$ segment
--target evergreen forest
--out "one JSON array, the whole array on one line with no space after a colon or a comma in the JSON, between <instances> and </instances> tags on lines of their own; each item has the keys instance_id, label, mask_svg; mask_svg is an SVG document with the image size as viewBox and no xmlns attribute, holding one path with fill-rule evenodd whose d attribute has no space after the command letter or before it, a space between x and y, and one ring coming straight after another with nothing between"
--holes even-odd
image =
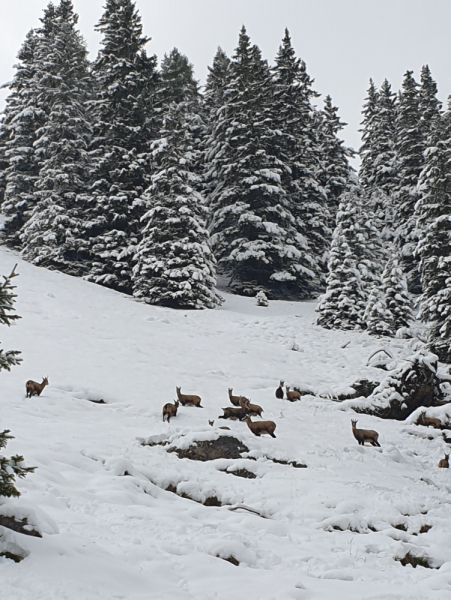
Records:
<instances>
[{"instance_id":1,"label":"evergreen forest","mask_svg":"<svg viewBox=\"0 0 451 600\"><path fill-rule=\"evenodd\" d=\"M176 48L160 59L148 53L141 19L133 0L106 0L103 14L96 27L102 38L100 53L91 63L71 0L62 0L45 8L40 25L29 32L22 45L0 125L0 204L3 217L2 241L32 264L73 275L135 297L142 302L182 309L215 308L221 304L217 281L234 293L253 297L263 293L270 301L318 299L317 324L329 329L364 329L377 337L412 336L411 324L416 315L427 326L428 346L443 362L451 361L451 112L438 101L437 86L427 65L423 66L418 80L407 70L400 90L394 92L386 79L379 88L371 79L362 110L360 168L357 173L348 162L355 154L339 137L344 125L330 95L321 98L303 60L297 56L287 29L271 65L242 26L232 57L218 47L203 88L195 78L193 64Z\"/></svg>"}]
</instances>

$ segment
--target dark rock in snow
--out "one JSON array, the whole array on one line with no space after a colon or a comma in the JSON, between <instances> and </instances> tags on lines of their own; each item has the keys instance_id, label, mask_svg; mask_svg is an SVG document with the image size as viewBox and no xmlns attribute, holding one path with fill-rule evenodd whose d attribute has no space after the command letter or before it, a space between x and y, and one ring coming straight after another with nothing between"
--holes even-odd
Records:
<instances>
[{"instance_id":1,"label":"dark rock in snow","mask_svg":"<svg viewBox=\"0 0 451 600\"><path fill-rule=\"evenodd\" d=\"M170 448L167 452L175 452L179 458L188 458L192 460L205 461L220 459L237 459L241 458L241 454L249 451L249 449L237 439L231 436L222 436L214 440L206 441L200 441L186 449Z\"/></svg>"}]
</instances>

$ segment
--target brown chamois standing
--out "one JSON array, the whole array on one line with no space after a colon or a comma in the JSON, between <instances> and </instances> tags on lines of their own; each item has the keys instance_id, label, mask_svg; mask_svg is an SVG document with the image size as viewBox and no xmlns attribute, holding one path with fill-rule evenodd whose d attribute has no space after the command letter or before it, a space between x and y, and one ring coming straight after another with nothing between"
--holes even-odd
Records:
<instances>
[{"instance_id":1,"label":"brown chamois standing","mask_svg":"<svg viewBox=\"0 0 451 600\"><path fill-rule=\"evenodd\" d=\"M230 401L234 406L239 407L240 405L240 399L243 398L246 400L248 399L243 396L235 396L232 394L233 390L233 388L228 388L228 392Z\"/></svg>"},{"instance_id":2,"label":"brown chamois standing","mask_svg":"<svg viewBox=\"0 0 451 600\"><path fill-rule=\"evenodd\" d=\"M201 403L201 399L199 396L195 395L186 395L181 393L181 387L176 387L176 391L178 399L182 405L183 406L193 406L203 408L200 403Z\"/></svg>"},{"instance_id":3,"label":"brown chamois standing","mask_svg":"<svg viewBox=\"0 0 451 600\"><path fill-rule=\"evenodd\" d=\"M223 408L224 414L218 418L228 419L235 420L242 420L248 413L247 407L245 403L249 401L243 397L240 397L239 403L241 407L237 408L231 407Z\"/></svg>"},{"instance_id":4,"label":"brown chamois standing","mask_svg":"<svg viewBox=\"0 0 451 600\"><path fill-rule=\"evenodd\" d=\"M164 405L163 410L163 421L165 420L165 416L167 417L167 421L169 424L171 417L175 417L177 414L177 409L179 405L179 401L178 400L173 403L168 403Z\"/></svg>"},{"instance_id":5,"label":"brown chamois standing","mask_svg":"<svg viewBox=\"0 0 451 600\"><path fill-rule=\"evenodd\" d=\"M284 382L282 379L279 384L279 387L276 389L275 394L276 398L281 399L285 398L284 397L284 389L283 391Z\"/></svg>"},{"instance_id":6,"label":"brown chamois standing","mask_svg":"<svg viewBox=\"0 0 451 600\"><path fill-rule=\"evenodd\" d=\"M31 397L35 395L39 396L42 392L46 385L49 385L48 378L49 377L43 377L43 380L41 384L38 383L32 380L27 381L26 384L26 397Z\"/></svg>"},{"instance_id":7,"label":"brown chamois standing","mask_svg":"<svg viewBox=\"0 0 451 600\"><path fill-rule=\"evenodd\" d=\"M357 429L356 424L357 426L357 420L351 420L352 426L352 431L355 438L362 447L366 441L370 442L374 446L380 447L378 440L379 435L376 431L372 430L361 429Z\"/></svg>"},{"instance_id":8,"label":"brown chamois standing","mask_svg":"<svg viewBox=\"0 0 451 600\"><path fill-rule=\"evenodd\" d=\"M270 435L271 437L276 438L274 432L277 425L272 421L252 421L250 417L247 416L241 420L246 422L249 428L254 435L259 436L266 434Z\"/></svg>"},{"instance_id":9,"label":"brown chamois standing","mask_svg":"<svg viewBox=\"0 0 451 600\"><path fill-rule=\"evenodd\" d=\"M248 416L257 416L261 417L261 413L264 412L262 408L258 405L254 404L251 404L249 400L246 399L244 403L243 409L244 408L246 408Z\"/></svg>"},{"instance_id":10,"label":"brown chamois standing","mask_svg":"<svg viewBox=\"0 0 451 600\"><path fill-rule=\"evenodd\" d=\"M300 392L295 390L290 390L289 386L286 386L286 395L288 400L291 401L295 401L300 400L301 396Z\"/></svg>"},{"instance_id":11,"label":"brown chamois standing","mask_svg":"<svg viewBox=\"0 0 451 600\"><path fill-rule=\"evenodd\" d=\"M439 460L438 465L439 468L449 468L449 454L446 454L445 452L445 456L443 459Z\"/></svg>"},{"instance_id":12,"label":"brown chamois standing","mask_svg":"<svg viewBox=\"0 0 451 600\"><path fill-rule=\"evenodd\" d=\"M441 423L440 419L431 417L426 417L425 412L426 411L422 411L416 422L416 424L427 426L431 425L434 427L432 428L441 429Z\"/></svg>"}]
</instances>

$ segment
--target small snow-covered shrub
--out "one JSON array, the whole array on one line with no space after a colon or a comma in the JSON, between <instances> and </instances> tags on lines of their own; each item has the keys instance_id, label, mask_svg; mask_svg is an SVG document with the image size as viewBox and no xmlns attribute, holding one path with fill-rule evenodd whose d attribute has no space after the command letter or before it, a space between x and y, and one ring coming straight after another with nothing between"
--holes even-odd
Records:
<instances>
[{"instance_id":1,"label":"small snow-covered shrub","mask_svg":"<svg viewBox=\"0 0 451 600\"><path fill-rule=\"evenodd\" d=\"M263 291L259 291L256 296L256 302L257 306L261 306L266 307L270 304L266 295Z\"/></svg>"}]
</instances>

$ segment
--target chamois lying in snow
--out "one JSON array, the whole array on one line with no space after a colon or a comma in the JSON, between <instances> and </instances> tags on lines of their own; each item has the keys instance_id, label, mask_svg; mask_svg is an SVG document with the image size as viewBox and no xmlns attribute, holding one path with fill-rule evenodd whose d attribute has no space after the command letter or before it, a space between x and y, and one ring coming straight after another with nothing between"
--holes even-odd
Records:
<instances>
[{"instance_id":1,"label":"chamois lying in snow","mask_svg":"<svg viewBox=\"0 0 451 600\"><path fill-rule=\"evenodd\" d=\"M431 425L434 427L432 428L440 429L441 427L441 423L440 419L432 417L426 417L425 412L427 411L422 411L416 422L416 424L427 426Z\"/></svg>"},{"instance_id":2,"label":"chamois lying in snow","mask_svg":"<svg viewBox=\"0 0 451 600\"><path fill-rule=\"evenodd\" d=\"M449 468L449 454L446 454L445 452L445 457L438 462L438 467L441 468Z\"/></svg>"},{"instance_id":3,"label":"chamois lying in snow","mask_svg":"<svg viewBox=\"0 0 451 600\"><path fill-rule=\"evenodd\" d=\"M201 403L201 399L199 396L195 395L186 395L181 393L181 387L176 387L176 391L179 402L184 406L193 406L203 408L200 403Z\"/></svg>"},{"instance_id":4,"label":"chamois lying in snow","mask_svg":"<svg viewBox=\"0 0 451 600\"><path fill-rule=\"evenodd\" d=\"M31 397L35 395L40 396L40 395L45 387L45 386L49 384L48 379L48 377L43 377L43 380L41 384L32 380L27 381L26 384L26 397Z\"/></svg>"},{"instance_id":5,"label":"chamois lying in snow","mask_svg":"<svg viewBox=\"0 0 451 600\"><path fill-rule=\"evenodd\" d=\"M249 413L246 406L246 402L250 402L243 397L241 397L239 402L240 406L239 408L230 407L222 408L224 414L218 417L223 419L242 420Z\"/></svg>"},{"instance_id":6,"label":"chamois lying in snow","mask_svg":"<svg viewBox=\"0 0 451 600\"><path fill-rule=\"evenodd\" d=\"M300 392L296 390L290 390L289 386L286 386L286 395L288 400L291 401L295 401L300 400L301 396Z\"/></svg>"},{"instance_id":7,"label":"chamois lying in snow","mask_svg":"<svg viewBox=\"0 0 451 600\"><path fill-rule=\"evenodd\" d=\"M171 417L175 417L177 414L177 409L179 405L179 401L178 400L173 403L168 403L164 405L163 410L163 421L165 420L165 416L167 417L167 421L169 424Z\"/></svg>"},{"instance_id":8,"label":"chamois lying in snow","mask_svg":"<svg viewBox=\"0 0 451 600\"><path fill-rule=\"evenodd\" d=\"M266 434L270 435L271 437L276 438L274 432L277 425L272 421L252 421L250 417L247 416L241 420L246 422L249 428L254 435L259 436Z\"/></svg>"},{"instance_id":9,"label":"chamois lying in snow","mask_svg":"<svg viewBox=\"0 0 451 600\"><path fill-rule=\"evenodd\" d=\"M363 445L366 441L370 442L374 446L380 447L378 440L379 435L376 431L372 430L361 429L357 429L356 424L357 426L357 420L351 420L352 426L352 431L355 438L358 441L359 445Z\"/></svg>"}]
</instances>

